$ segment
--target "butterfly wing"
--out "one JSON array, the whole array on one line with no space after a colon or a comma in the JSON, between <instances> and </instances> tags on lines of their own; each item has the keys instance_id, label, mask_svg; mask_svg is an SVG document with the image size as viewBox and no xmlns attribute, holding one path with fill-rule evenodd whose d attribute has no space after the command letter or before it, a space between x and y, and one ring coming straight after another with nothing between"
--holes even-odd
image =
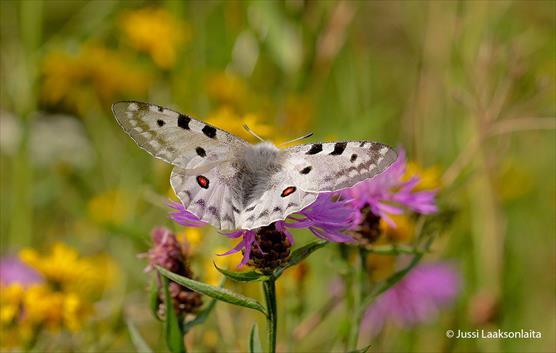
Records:
<instances>
[{"instance_id":1,"label":"butterfly wing","mask_svg":"<svg viewBox=\"0 0 556 353\"><path fill-rule=\"evenodd\" d=\"M290 214L300 211L315 201L318 195L315 193L306 192L297 187L293 177L288 169L285 168L270 177L264 189L260 195L252 200L249 204L245 206L240 215L238 226L243 229L253 229L264 226L276 221L283 220Z\"/></svg>"},{"instance_id":2,"label":"butterfly wing","mask_svg":"<svg viewBox=\"0 0 556 353\"><path fill-rule=\"evenodd\" d=\"M324 192L335 191L351 187L386 170L397 158L396 152L390 147L381 143L364 141L349 141L351 142L320 143L300 145L285 149L285 168L289 170L291 174L295 176L296 185L305 192Z\"/></svg>"},{"instance_id":3,"label":"butterfly wing","mask_svg":"<svg viewBox=\"0 0 556 353\"><path fill-rule=\"evenodd\" d=\"M122 127L139 146L155 157L176 166L171 175L171 184L176 194L187 210L203 220L220 229L234 229L239 222L239 210L236 206L233 178L235 171L231 162L248 144L242 139L203 122L166 108L151 104L133 101L116 103L111 107L118 122Z\"/></svg>"},{"instance_id":4,"label":"butterfly wing","mask_svg":"<svg viewBox=\"0 0 556 353\"><path fill-rule=\"evenodd\" d=\"M232 162L226 161L211 169L204 171L202 174L197 171L192 171L179 167L175 167L172 172L170 180L174 191L187 210L195 215L200 219L207 222L221 230L230 230L238 228L240 223L240 219L241 205L236 196L237 194L234 190L233 178L237 170L232 166Z\"/></svg>"},{"instance_id":5,"label":"butterfly wing","mask_svg":"<svg viewBox=\"0 0 556 353\"><path fill-rule=\"evenodd\" d=\"M124 101L113 104L112 111L118 122L127 134L143 149L155 157L174 165L187 169L192 169L209 164L214 165L221 161L230 159L235 151L244 147L248 144L242 139L210 125L175 111L156 105L132 101Z\"/></svg>"}]
</instances>

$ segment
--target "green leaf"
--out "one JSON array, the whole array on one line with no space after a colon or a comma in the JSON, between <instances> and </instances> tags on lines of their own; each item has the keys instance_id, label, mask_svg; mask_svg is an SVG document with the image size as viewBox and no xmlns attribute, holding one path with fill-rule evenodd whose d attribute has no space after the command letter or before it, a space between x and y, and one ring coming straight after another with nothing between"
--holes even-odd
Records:
<instances>
[{"instance_id":1,"label":"green leaf","mask_svg":"<svg viewBox=\"0 0 556 353\"><path fill-rule=\"evenodd\" d=\"M249 342L249 352L252 353L261 353L263 352L262 345L260 341L260 338L257 324L255 323L252 328L250 333Z\"/></svg>"},{"instance_id":2,"label":"green leaf","mask_svg":"<svg viewBox=\"0 0 556 353\"><path fill-rule=\"evenodd\" d=\"M163 278L162 284L164 289L164 294L166 310L166 317L164 322L165 334L166 342L169 349L172 353L182 353L186 352L182 332L180 328L180 324L175 311L173 304L172 299L169 292L169 282L167 278Z\"/></svg>"},{"instance_id":3,"label":"green leaf","mask_svg":"<svg viewBox=\"0 0 556 353\"><path fill-rule=\"evenodd\" d=\"M403 245L383 245L379 246L368 246L365 250L371 253L386 255L412 254L422 253L423 252L411 246Z\"/></svg>"},{"instance_id":4,"label":"green leaf","mask_svg":"<svg viewBox=\"0 0 556 353\"><path fill-rule=\"evenodd\" d=\"M206 307L206 308L199 312L195 318L189 321L185 322L184 327L184 333L186 333L190 331L194 326L199 325L205 322L209 315L212 311L216 304L217 300L213 298Z\"/></svg>"},{"instance_id":5,"label":"green leaf","mask_svg":"<svg viewBox=\"0 0 556 353\"><path fill-rule=\"evenodd\" d=\"M158 275L154 277L151 283L149 297L149 305L152 313L154 317L160 321L162 321L158 314L159 300L158 296L159 294L159 290L157 280Z\"/></svg>"},{"instance_id":6,"label":"green leaf","mask_svg":"<svg viewBox=\"0 0 556 353\"><path fill-rule=\"evenodd\" d=\"M130 337L135 348L138 353L151 353L153 352L131 320L127 319L126 322L130 336Z\"/></svg>"},{"instance_id":7,"label":"green leaf","mask_svg":"<svg viewBox=\"0 0 556 353\"><path fill-rule=\"evenodd\" d=\"M221 273L226 276L226 277L235 281L242 282L262 281L270 279L265 275L255 271L243 272L235 272L227 270L220 268L214 263L213 263L216 269Z\"/></svg>"},{"instance_id":8,"label":"green leaf","mask_svg":"<svg viewBox=\"0 0 556 353\"><path fill-rule=\"evenodd\" d=\"M303 246L293 251L291 255L286 264L276 269L273 274L274 277L277 278L281 275L284 270L301 262L312 253L329 243L325 241L314 241Z\"/></svg>"},{"instance_id":9,"label":"green leaf","mask_svg":"<svg viewBox=\"0 0 556 353\"><path fill-rule=\"evenodd\" d=\"M262 304L253 299L231 291L227 289L213 286L178 275L168 271L160 266L156 266L158 270L161 274L169 279L194 291L231 304L250 308L261 312L266 315L266 311Z\"/></svg>"},{"instance_id":10,"label":"green leaf","mask_svg":"<svg viewBox=\"0 0 556 353\"><path fill-rule=\"evenodd\" d=\"M363 347L363 348L350 351L347 353L365 353L370 349L371 345L367 345L369 346Z\"/></svg>"}]
</instances>

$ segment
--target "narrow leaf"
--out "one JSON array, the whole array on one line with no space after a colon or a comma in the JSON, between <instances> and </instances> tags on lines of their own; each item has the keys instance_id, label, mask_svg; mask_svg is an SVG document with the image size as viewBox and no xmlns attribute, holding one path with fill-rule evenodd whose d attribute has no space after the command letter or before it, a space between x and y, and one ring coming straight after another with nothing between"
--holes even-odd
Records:
<instances>
[{"instance_id":1,"label":"narrow leaf","mask_svg":"<svg viewBox=\"0 0 556 353\"><path fill-rule=\"evenodd\" d=\"M169 350L173 353L182 353L186 352L183 338L179 323L173 304L172 299L169 292L169 282L167 278L163 278L162 285L163 283L166 310L165 311L165 336L167 345Z\"/></svg>"},{"instance_id":2,"label":"narrow leaf","mask_svg":"<svg viewBox=\"0 0 556 353\"><path fill-rule=\"evenodd\" d=\"M159 300L159 290L157 280L158 275L153 277L155 278L151 281L149 297L149 305L152 313L154 317L160 321L162 321L158 314Z\"/></svg>"},{"instance_id":3,"label":"narrow leaf","mask_svg":"<svg viewBox=\"0 0 556 353\"><path fill-rule=\"evenodd\" d=\"M250 308L261 312L266 315L266 311L262 304L252 298L247 297L224 288L216 287L172 273L161 267L157 266L158 271L167 278L194 291L231 304Z\"/></svg>"},{"instance_id":4,"label":"narrow leaf","mask_svg":"<svg viewBox=\"0 0 556 353\"><path fill-rule=\"evenodd\" d=\"M130 337L135 348L138 353L151 353L153 352L131 320L127 319L126 322L130 336Z\"/></svg>"},{"instance_id":5,"label":"narrow leaf","mask_svg":"<svg viewBox=\"0 0 556 353\"><path fill-rule=\"evenodd\" d=\"M422 253L423 252L414 247L403 245L383 245L379 246L368 246L365 250L371 253L386 255L412 254Z\"/></svg>"},{"instance_id":6,"label":"narrow leaf","mask_svg":"<svg viewBox=\"0 0 556 353\"><path fill-rule=\"evenodd\" d=\"M281 275L284 270L301 262L312 253L317 250L329 243L325 241L314 241L299 248L293 251L290 257L286 263L280 267L275 270L273 275L276 279Z\"/></svg>"},{"instance_id":7,"label":"narrow leaf","mask_svg":"<svg viewBox=\"0 0 556 353\"><path fill-rule=\"evenodd\" d=\"M190 331L194 326L204 323L214 308L217 301L218 300L213 298L209 303L203 310L199 312L195 318L189 321L185 322L184 327L184 333L186 333Z\"/></svg>"},{"instance_id":8,"label":"narrow leaf","mask_svg":"<svg viewBox=\"0 0 556 353\"><path fill-rule=\"evenodd\" d=\"M269 279L269 277L255 271L243 272L235 272L223 269L219 267L214 263L213 263L216 269L221 273L226 276L226 277L235 281L242 282L263 281Z\"/></svg>"},{"instance_id":9,"label":"narrow leaf","mask_svg":"<svg viewBox=\"0 0 556 353\"><path fill-rule=\"evenodd\" d=\"M249 352L252 353L261 353L263 352L262 345L260 341L260 338L257 324L255 323L252 328L250 333L249 344Z\"/></svg>"}]
</instances>

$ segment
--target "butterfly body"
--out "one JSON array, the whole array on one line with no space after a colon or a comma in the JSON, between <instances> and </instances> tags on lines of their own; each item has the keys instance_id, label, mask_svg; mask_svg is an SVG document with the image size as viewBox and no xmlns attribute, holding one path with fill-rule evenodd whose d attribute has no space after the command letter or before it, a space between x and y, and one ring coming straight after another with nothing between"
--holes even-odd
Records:
<instances>
[{"instance_id":1,"label":"butterfly body","mask_svg":"<svg viewBox=\"0 0 556 353\"><path fill-rule=\"evenodd\" d=\"M187 209L201 219L222 230L253 229L284 219L290 214L300 211L315 201L319 193L339 190L350 187L383 171L396 160L397 154L389 147L380 143L365 141L354 141L307 144L281 149L269 142L250 144L240 138L205 123L169 109L147 103L135 102L120 102L113 105L113 112L120 125L136 142L139 146L154 156L174 165L170 180L175 193Z\"/></svg>"}]
</instances>

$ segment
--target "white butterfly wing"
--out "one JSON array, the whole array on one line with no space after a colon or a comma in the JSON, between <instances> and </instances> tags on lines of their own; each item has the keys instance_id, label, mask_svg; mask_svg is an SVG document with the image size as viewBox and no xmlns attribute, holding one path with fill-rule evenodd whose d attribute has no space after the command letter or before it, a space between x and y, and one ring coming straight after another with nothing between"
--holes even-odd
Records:
<instances>
[{"instance_id":1,"label":"white butterfly wing","mask_svg":"<svg viewBox=\"0 0 556 353\"><path fill-rule=\"evenodd\" d=\"M284 150L286 157L285 166L295 178L296 186L306 192L324 192L335 191L351 187L364 180L371 178L387 169L397 158L396 152L390 147L381 143L364 141L352 141L348 142L320 143L298 145Z\"/></svg>"},{"instance_id":2,"label":"white butterfly wing","mask_svg":"<svg viewBox=\"0 0 556 353\"><path fill-rule=\"evenodd\" d=\"M188 169L197 168L208 163L214 164L231 158L235 149L243 148L248 144L244 140L217 128L188 116L160 106L146 103L131 101L125 101L113 104L112 109L114 115L121 126L139 146L155 157L174 165Z\"/></svg>"},{"instance_id":3,"label":"white butterfly wing","mask_svg":"<svg viewBox=\"0 0 556 353\"><path fill-rule=\"evenodd\" d=\"M166 108L151 104L139 102L117 102L112 107L113 113L121 126L139 146L155 157L176 166L171 174L171 184L176 194L187 210L203 220L220 229L235 229L239 223L239 210L236 206L233 178L236 172L231 162L248 144L242 139L203 122Z\"/></svg>"},{"instance_id":4,"label":"white butterfly wing","mask_svg":"<svg viewBox=\"0 0 556 353\"><path fill-rule=\"evenodd\" d=\"M271 176L266 188L258 198L254 200L243 209L240 215L239 222L239 227L243 229L253 229L264 226L276 221L283 220L290 214L300 211L314 202L318 195L315 193L306 192L302 190L297 186L293 175L290 174L290 171L284 168L279 172Z\"/></svg>"},{"instance_id":5,"label":"white butterfly wing","mask_svg":"<svg viewBox=\"0 0 556 353\"><path fill-rule=\"evenodd\" d=\"M170 180L173 188L176 194L187 210L195 215L200 219L207 222L221 230L232 230L239 227L240 221L241 204L237 199L236 194L233 189L233 181L236 171L231 162L223 162L217 166L201 173L177 167L172 172Z\"/></svg>"}]
</instances>

